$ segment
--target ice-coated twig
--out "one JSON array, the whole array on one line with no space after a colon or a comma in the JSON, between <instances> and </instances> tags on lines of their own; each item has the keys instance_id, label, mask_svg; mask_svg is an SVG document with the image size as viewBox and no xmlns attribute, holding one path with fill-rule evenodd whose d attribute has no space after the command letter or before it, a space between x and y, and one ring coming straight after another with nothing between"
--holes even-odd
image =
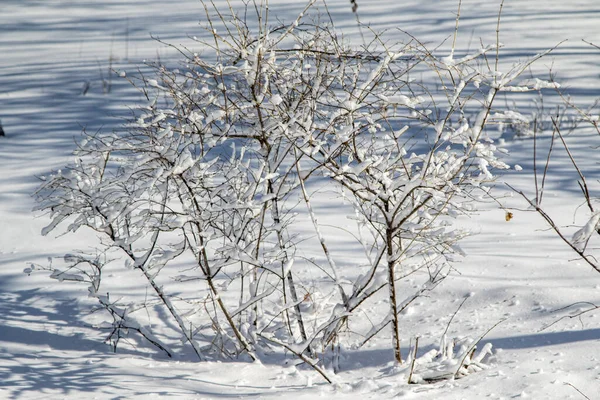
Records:
<instances>
[{"instance_id":1,"label":"ice-coated twig","mask_svg":"<svg viewBox=\"0 0 600 400\"><path fill-rule=\"evenodd\" d=\"M460 362L458 367L454 373L454 377L458 379L460 377L463 368L468 367L474 357L474 353L479 342L484 338L494 329L500 324L504 322L507 319L502 319L497 322L493 325L487 330L476 340L473 343L465 353ZM488 342L488 347L481 350L480 354L482 359L484 357L486 352L492 347ZM475 362L481 361L481 359L475 358Z\"/></svg>"}]
</instances>

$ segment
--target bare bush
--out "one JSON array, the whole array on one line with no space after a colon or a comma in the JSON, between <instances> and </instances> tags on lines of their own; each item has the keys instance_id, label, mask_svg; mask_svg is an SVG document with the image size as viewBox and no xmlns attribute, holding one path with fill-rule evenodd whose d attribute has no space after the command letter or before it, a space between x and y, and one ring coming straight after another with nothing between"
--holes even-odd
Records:
<instances>
[{"instance_id":1,"label":"bare bush","mask_svg":"<svg viewBox=\"0 0 600 400\"><path fill-rule=\"evenodd\" d=\"M512 85L533 60L515 66L505 74L498 71L497 44L458 59L438 57L409 35L403 43L389 43L375 33L370 43L357 50L345 44L324 14L311 20L304 16L314 4L312 0L294 22L271 27L267 8L257 4L253 22L248 20L252 8L238 14L231 6L226 15L205 5L209 41L198 40L198 46L207 51L205 57L179 47L183 60L178 69L151 63L156 75L131 81L147 98L124 130L110 134L87 134L75 155L76 163L47 177L37 193L39 208L53 217L44 234L65 223L67 232L90 228L98 234L96 255L67 255L64 269L53 269L52 278L87 283L91 294L112 317L110 340L114 344L129 331L135 331L164 351L171 352L136 315L154 306L166 310L158 319L169 319L199 358L246 356L254 360L276 347L293 353L331 382L317 356L339 341L343 330L368 300L386 290L389 313L368 332L362 332L363 344L391 324L394 360L402 363L401 337L411 335L401 325L401 311L421 295L432 290L446 276L455 257L463 254L457 244L467 233L452 226L453 219L474 210L473 201L487 196L496 170L506 168L486 130L499 91L535 89L528 84ZM360 244L368 267L358 276L338 269L311 203L311 183L325 179L351 201ZM151 290L153 299L139 303L124 294L115 298L103 274L122 267L124 261ZM312 253L324 252L325 264L307 263L296 253L302 242L294 225L312 223L319 240ZM329 299L318 311L305 308L310 296L322 293ZM421 285L408 292L400 292L397 284L408 277L417 277ZM300 263L320 278L317 282L299 272ZM308 213L298 213L298 201L306 203ZM496 52L496 62L488 63L488 54ZM192 287L184 296L176 286Z\"/></svg>"}]
</instances>

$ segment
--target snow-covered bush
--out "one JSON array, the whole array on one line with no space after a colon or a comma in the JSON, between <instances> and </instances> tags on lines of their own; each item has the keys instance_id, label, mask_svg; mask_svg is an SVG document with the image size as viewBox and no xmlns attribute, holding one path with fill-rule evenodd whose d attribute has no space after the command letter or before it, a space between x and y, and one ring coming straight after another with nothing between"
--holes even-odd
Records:
<instances>
[{"instance_id":1,"label":"snow-covered bush","mask_svg":"<svg viewBox=\"0 0 600 400\"><path fill-rule=\"evenodd\" d=\"M336 343L363 305L383 292L387 293L388 315L363 334L366 341L391 325L393 351L397 363L402 363L400 339L411 335L401 327L400 312L417 297L432 290L448 273L449 265L460 251L457 242L467 233L452 227L453 218L473 211L473 201L487 197L494 170L506 168L486 130L499 90L531 90L529 85L511 86L531 61L503 73L478 60L496 52L494 45L462 58L438 57L408 35L406 42L390 43L378 36L358 50L339 38L332 24L305 16L317 1L313 0L292 23L271 26L267 7L256 7L255 21L249 20L253 9L225 14L205 7L211 40L197 42L205 56L181 48L182 62L178 69L151 63L155 76L142 76L136 85L147 99L124 130L109 134L88 134L76 152L74 164L47 177L37 193L40 208L53 217L44 234L62 225L72 232L89 228L99 235L94 254L66 255L64 268L53 269L52 278L87 283L89 292L114 319L108 327L113 345L131 329L172 355L165 332L174 327L199 358L248 356L253 360L278 347L294 354L331 381L317 356ZM360 274L338 267L312 205L311 184L325 180L340 190L340 214L349 199L358 225L356 236L365 254L365 266ZM115 270L124 268L150 290L143 302L112 286ZM296 227L313 224L318 239L311 253L323 252L325 262L306 261L297 251L305 244ZM417 288L401 292L397 285L408 277L421 280ZM328 299L317 305L311 298L319 296ZM299 212L302 201L308 212Z\"/></svg>"}]
</instances>

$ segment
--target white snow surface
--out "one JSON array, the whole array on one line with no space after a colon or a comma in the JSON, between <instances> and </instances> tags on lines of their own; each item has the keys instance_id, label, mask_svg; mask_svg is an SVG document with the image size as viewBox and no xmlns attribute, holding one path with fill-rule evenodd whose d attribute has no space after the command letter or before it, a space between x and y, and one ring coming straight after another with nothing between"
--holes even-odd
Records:
<instances>
[{"instance_id":1,"label":"white snow surface","mask_svg":"<svg viewBox=\"0 0 600 400\"><path fill-rule=\"evenodd\" d=\"M35 205L31 196L43 175L68 163L82 131L109 131L119 126L127 115L127 106L141 104L141 96L116 75L109 78L109 66L130 75L144 59L178 60L176 51L151 39L151 35L176 45L194 46L189 37L203 34L198 24L204 14L198 0L180 0L172 4L156 0L3 0L0 9L0 117L6 136L0 138L0 399L152 398L213 399L222 398L371 399L552 399L583 398L574 387L591 398L600 398L600 311L587 313L580 318L559 319L600 301L600 275L576 257L517 196L501 198L515 216L508 223L496 204L483 205L479 213L460 222L477 233L461 243L467 256L455 266L456 271L428 297L419 298L402 316L403 352L407 354L410 340L420 336L420 356L436 347L448 322L465 296L470 296L453 320L446 336L478 338L496 323L502 322L481 341L492 344L492 356L485 361L488 368L461 379L409 386L394 371L387 329L359 350L344 349L342 370L335 376L337 383L331 386L293 359L256 362L197 362L183 354L169 360L141 342L124 341L115 355L103 341L103 333L85 325L88 310L77 299L85 296L85 287L51 281L45 273L23 274L30 263L47 264L47 257L60 257L76 249L88 249L94 242L91 234L41 236L41 229L49 223L48 217L31 211ZM568 40L532 68L532 74L546 80L550 69L575 100L585 105L600 95L600 52L580 39L600 44L600 4L594 0L506 0L504 5L500 30L502 65L509 65ZM454 0L423 1L357 0L360 20L377 30L387 29L392 38L397 27L449 53L458 2ZM550 168L544 205L571 236L593 217L581 205L577 183L566 154L558 150ZM499 1L463 0L455 60L495 41ZM518 188L533 191L532 140L506 141L510 155L503 160L515 168L499 178ZM593 131L574 131L568 139L593 187L599 177ZM339 30L351 41L360 41L359 31L348 0L329 0L329 10ZM335 228L321 229L328 242L337 242L336 263L341 266L361 250L345 244ZM345 227L351 223L330 211L327 194L312 203L322 224ZM271 0L271 14L290 22L303 7L303 1ZM125 279L122 288L144 295L145 288L128 287ZM510 190L499 185L498 197Z\"/></svg>"}]
</instances>

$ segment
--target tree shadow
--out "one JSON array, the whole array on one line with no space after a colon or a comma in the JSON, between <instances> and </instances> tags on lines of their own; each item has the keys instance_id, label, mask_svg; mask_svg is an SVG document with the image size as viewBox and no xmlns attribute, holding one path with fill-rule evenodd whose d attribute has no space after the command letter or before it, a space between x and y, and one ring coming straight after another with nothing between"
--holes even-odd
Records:
<instances>
[{"instance_id":1,"label":"tree shadow","mask_svg":"<svg viewBox=\"0 0 600 400\"><path fill-rule=\"evenodd\" d=\"M27 392L65 396L75 391L93 392L119 388L119 383L108 377L111 371L105 370L99 375L93 359L104 359L109 360L114 357L145 357L149 353L128 348L119 348L118 355L111 354L110 349L102 340L102 333L83 324L80 318L83 312L74 300L51 297L41 289L19 290L9 290L4 284L0 293L0 389L8 390L9 398L18 398Z\"/></svg>"},{"instance_id":2,"label":"tree shadow","mask_svg":"<svg viewBox=\"0 0 600 400\"><path fill-rule=\"evenodd\" d=\"M550 332L545 332L528 335L523 335L483 340L483 343L490 342L495 348L508 349L523 349L558 345L586 341L600 341L600 329L585 329L576 331Z\"/></svg>"}]
</instances>

